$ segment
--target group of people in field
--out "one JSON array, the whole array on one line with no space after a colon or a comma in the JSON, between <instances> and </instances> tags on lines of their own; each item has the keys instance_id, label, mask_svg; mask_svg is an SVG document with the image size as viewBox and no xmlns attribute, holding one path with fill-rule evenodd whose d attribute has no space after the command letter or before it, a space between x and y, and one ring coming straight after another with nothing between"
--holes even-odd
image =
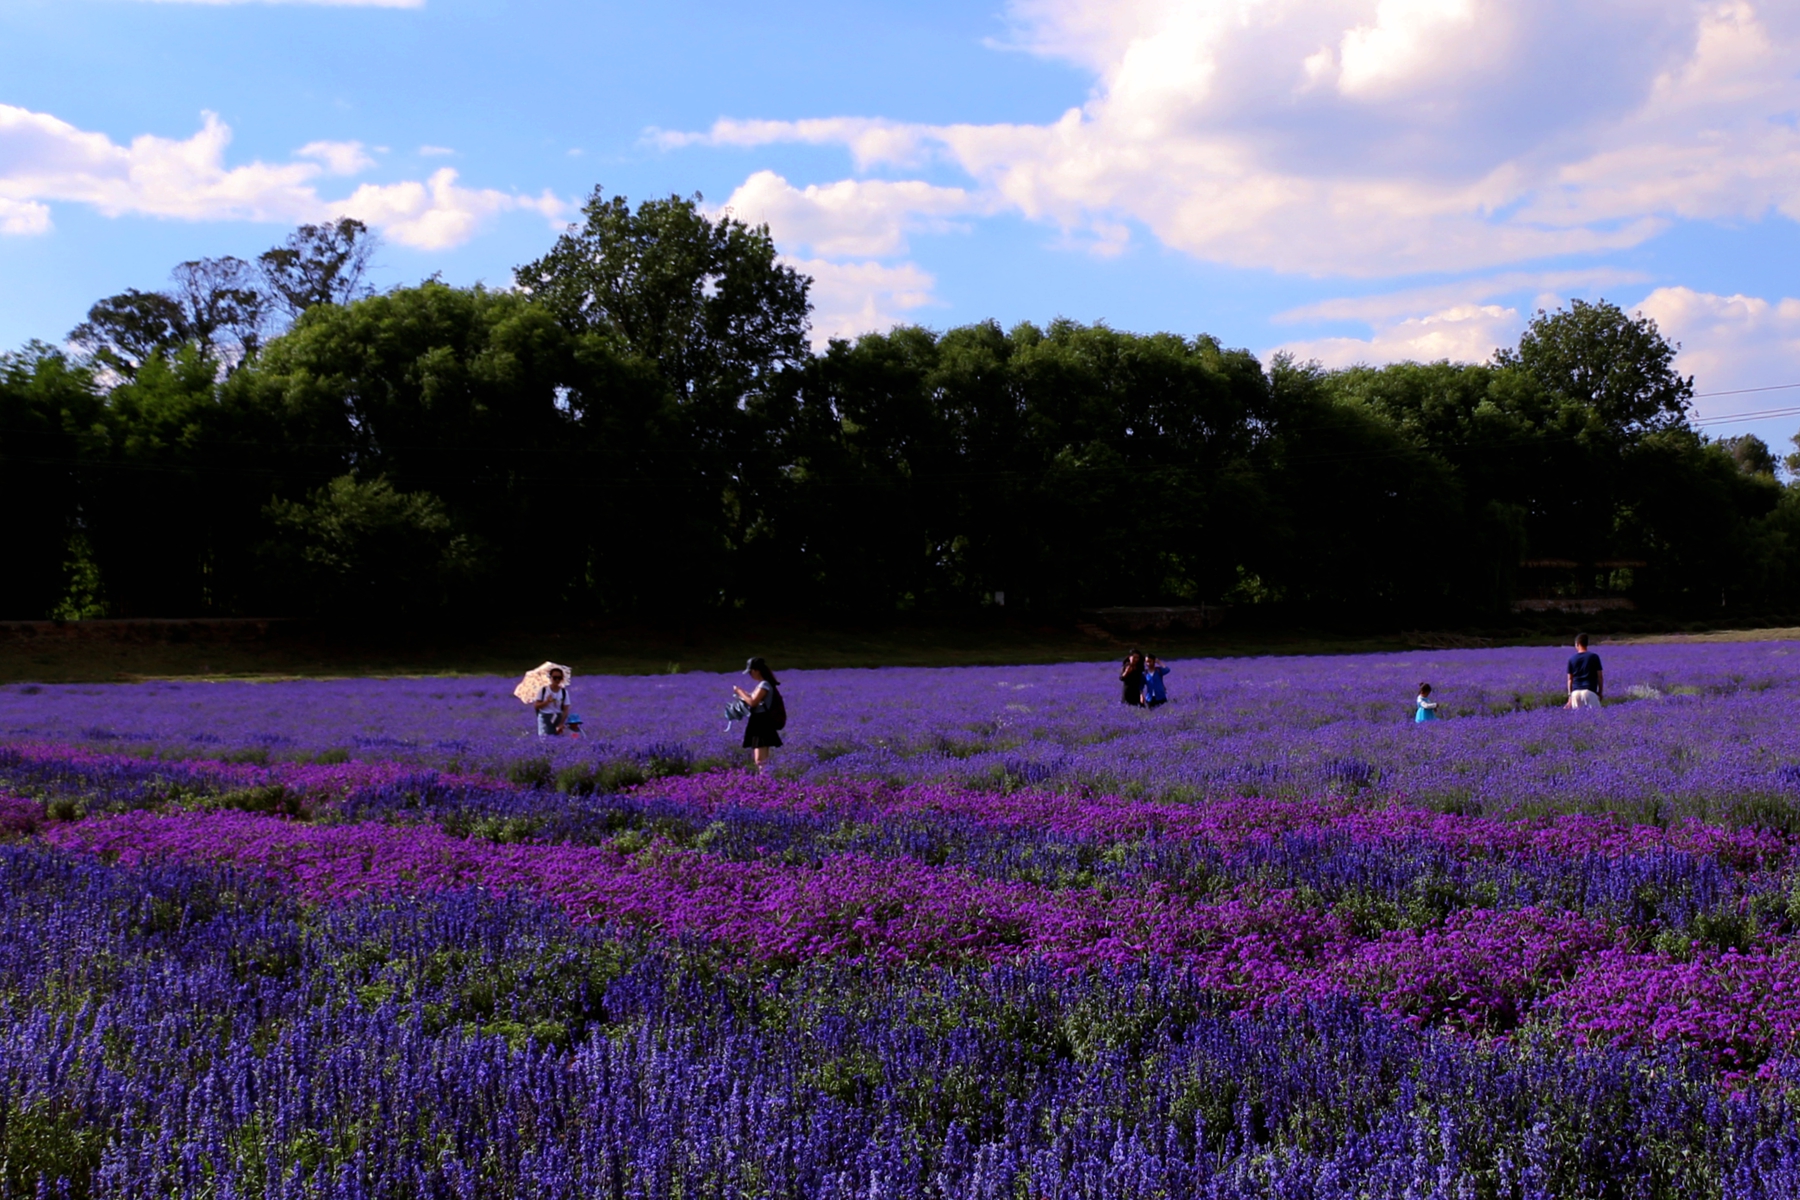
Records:
<instances>
[{"instance_id":1,"label":"group of people in field","mask_svg":"<svg viewBox=\"0 0 1800 1200\"><path fill-rule=\"evenodd\" d=\"M759 774L769 771L771 751L782 745L781 731L786 725L786 709L777 678L764 657L748 658L743 672L753 686L733 685L734 699L726 707L727 729L738 718L744 721L742 746L750 751L752 765ZM1165 679L1172 669L1156 656L1132 649L1119 670L1122 704L1154 709L1168 702ZM553 668L532 702L539 736L583 737L581 716L572 712L570 690L562 670ZM1604 701L1604 675L1600 656L1590 651L1588 634L1582 633L1575 638L1575 653L1568 659L1566 670L1567 699L1564 707L1570 709L1598 708ZM1421 682L1415 702L1415 723L1439 720L1439 705L1430 682Z\"/></svg>"},{"instance_id":2,"label":"group of people in field","mask_svg":"<svg viewBox=\"0 0 1800 1200\"><path fill-rule=\"evenodd\" d=\"M1148 708L1155 708L1167 702L1168 698L1164 679L1171 671L1157 656L1132 649L1122 665L1119 677L1122 689L1121 703Z\"/></svg>"},{"instance_id":3,"label":"group of people in field","mask_svg":"<svg viewBox=\"0 0 1800 1200\"><path fill-rule=\"evenodd\" d=\"M1567 698L1563 707L1570 710L1600 707L1603 703L1604 688L1603 667L1599 654L1589 651L1589 636L1582 632L1575 638L1575 652L1566 663L1566 684ZM1415 702L1415 723L1437 720L1439 703L1432 699L1432 685L1428 682L1421 682Z\"/></svg>"},{"instance_id":4,"label":"group of people in field","mask_svg":"<svg viewBox=\"0 0 1800 1200\"><path fill-rule=\"evenodd\" d=\"M1157 656L1132 649L1120 668L1121 703L1132 706L1154 708L1169 701L1164 679L1171 671ZM1566 700L1563 707L1569 709L1599 707L1603 704L1604 686L1603 666L1599 655L1589 650L1589 636L1581 632L1575 639L1575 652L1566 663ZM1429 682L1421 682L1415 701L1414 722L1420 723L1439 720L1439 702L1433 698L1433 688Z\"/></svg>"},{"instance_id":5,"label":"group of people in field","mask_svg":"<svg viewBox=\"0 0 1800 1200\"><path fill-rule=\"evenodd\" d=\"M751 679L753 687L734 686L735 700L726 707L727 723L740 718L745 721L743 746L751 751L752 764L759 773L768 771L771 750L782 745L780 732L786 723L786 707L779 690L779 682L765 658L758 656L748 659L743 673ZM538 737L558 736L582 738L582 718L571 710L571 691L563 669L551 667L544 676L546 680L529 703L534 710Z\"/></svg>"}]
</instances>

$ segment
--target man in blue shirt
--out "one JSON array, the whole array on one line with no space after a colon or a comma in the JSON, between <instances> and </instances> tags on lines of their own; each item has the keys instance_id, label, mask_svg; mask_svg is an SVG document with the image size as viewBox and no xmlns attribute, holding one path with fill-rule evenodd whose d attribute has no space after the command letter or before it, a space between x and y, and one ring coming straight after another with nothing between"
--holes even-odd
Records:
<instances>
[{"instance_id":1,"label":"man in blue shirt","mask_svg":"<svg viewBox=\"0 0 1800 1200\"><path fill-rule=\"evenodd\" d=\"M1584 633L1577 635L1575 643L1576 653L1569 658L1567 668L1568 699L1566 707L1573 709L1600 706L1603 702L1603 670L1600 657L1588 650L1588 636Z\"/></svg>"}]
</instances>

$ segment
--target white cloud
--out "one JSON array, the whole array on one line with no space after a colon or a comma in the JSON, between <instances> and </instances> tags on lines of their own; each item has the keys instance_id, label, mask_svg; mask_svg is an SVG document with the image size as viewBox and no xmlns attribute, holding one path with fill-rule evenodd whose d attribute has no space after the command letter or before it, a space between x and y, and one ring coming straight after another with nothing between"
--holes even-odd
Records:
<instances>
[{"instance_id":1,"label":"white cloud","mask_svg":"<svg viewBox=\"0 0 1800 1200\"><path fill-rule=\"evenodd\" d=\"M1020 43L1036 53L1066 58L1094 75L1090 100L1047 124L923 125L835 116L795 122L723 119L703 134L654 134L660 145L753 146L782 141L846 145L860 168L944 159L971 176L982 199L1116 250L1120 231L1141 225L1165 244L1209 261L1294 272L1369 276L1477 270L1551 256L1596 253L1638 245L1678 219L1800 218L1800 8L1784 0L1225 0L1018 0L1012 9Z\"/></svg>"},{"instance_id":2,"label":"white cloud","mask_svg":"<svg viewBox=\"0 0 1800 1200\"><path fill-rule=\"evenodd\" d=\"M1382 322L1368 339L1340 337L1293 341L1274 348L1292 353L1299 360L1314 360L1331 369L1363 364L1378 365L1402 361L1434 362L1438 361L1479 362L1488 360L1497 347L1514 343L1525 323L1518 309L1496 305L1462 304L1418 316Z\"/></svg>"},{"instance_id":3,"label":"white cloud","mask_svg":"<svg viewBox=\"0 0 1800 1200\"><path fill-rule=\"evenodd\" d=\"M356 141L344 142L314 141L295 151L297 157L311 159L320 163L329 174L343 176L355 175L376 165L376 160L367 153L363 143Z\"/></svg>"},{"instance_id":4,"label":"white cloud","mask_svg":"<svg viewBox=\"0 0 1800 1200\"><path fill-rule=\"evenodd\" d=\"M420 157L442 157L453 156L456 152L450 148L428 144L419 146L416 152Z\"/></svg>"},{"instance_id":5,"label":"white cloud","mask_svg":"<svg viewBox=\"0 0 1800 1200\"><path fill-rule=\"evenodd\" d=\"M861 333L883 330L907 321L914 310L934 304L934 277L913 263L890 265L872 261L854 262L785 258L786 264L813 278L810 296L814 306L812 321L814 345L823 346L830 338L852 338Z\"/></svg>"},{"instance_id":6,"label":"white cloud","mask_svg":"<svg viewBox=\"0 0 1800 1200\"><path fill-rule=\"evenodd\" d=\"M1592 295L1645 280L1640 272L1608 267L1553 272L1507 272L1485 277L1368 295L1334 298L1306 304L1274 315L1274 323L1359 322L1371 329L1368 337L1336 336L1291 340L1272 348L1332 368L1410 361L1488 362L1496 348L1515 344L1533 308L1560 308L1569 295ZM1492 302L1529 293L1535 298L1527 308Z\"/></svg>"},{"instance_id":7,"label":"white cloud","mask_svg":"<svg viewBox=\"0 0 1800 1200\"><path fill-rule=\"evenodd\" d=\"M482 224L500 213L522 209L536 211L552 222L560 220L568 209L566 203L547 191L537 198L485 189L467 189L456 185L457 171L442 167L425 182L411 181L383 185L365 184L334 207L344 215L360 219L400 243L422 249L434 249L459 245L470 239Z\"/></svg>"},{"instance_id":8,"label":"white cloud","mask_svg":"<svg viewBox=\"0 0 1800 1200\"><path fill-rule=\"evenodd\" d=\"M886 120L858 118L832 118L791 121L721 119L704 133L650 129L646 136L652 144L668 150L695 145L748 148L779 142L796 142L815 145L840 144L849 148L859 169L878 163L911 164L920 160L932 138L929 129Z\"/></svg>"},{"instance_id":9,"label":"white cloud","mask_svg":"<svg viewBox=\"0 0 1800 1200\"><path fill-rule=\"evenodd\" d=\"M12 235L17 236L47 233L52 227L50 210L44 204L28 201L19 201L0 197L0 235Z\"/></svg>"},{"instance_id":10,"label":"white cloud","mask_svg":"<svg viewBox=\"0 0 1800 1200\"><path fill-rule=\"evenodd\" d=\"M777 241L788 247L808 247L813 254L831 257L885 257L905 252L908 232L950 229L950 218L979 210L982 205L963 189L938 187L918 181L847 180L799 189L772 171L758 171L735 190L722 207L749 224L768 224Z\"/></svg>"},{"instance_id":11,"label":"white cloud","mask_svg":"<svg viewBox=\"0 0 1800 1200\"><path fill-rule=\"evenodd\" d=\"M1772 300L1738 294L1725 296L1679 287L1657 288L1638 306L1644 315L1654 318L1665 336L1682 344L1676 367L1695 377L1697 392L1713 392L1800 383L1800 298ZM1703 418L1800 403L1800 389L1784 393L1702 397L1695 402L1697 414Z\"/></svg>"},{"instance_id":12,"label":"white cloud","mask_svg":"<svg viewBox=\"0 0 1800 1200\"><path fill-rule=\"evenodd\" d=\"M315 184L324 175L356 173L374 164L359 143L315 142L301 149L298 162L225 166L231 131L213 113L204 114L201 130L183 141L143 134L122 147L105 135L79 129L51 115L0 104L0 233L38 233L49 228L48 202L83 203L110 217L129 214L188 220L242 220L293 224L347 214L363 219L401 243L422 248L442 248L465 242L486 219L507 211L535 210L553 221L562 218L567 206L548 192L538 197L457 186L454 171L440 169L428 181L362 185L346 200L322 198Z\"/></svg>"},{"instance_id":13,"label":"white cloud","mask_svg":"<svg viewBox=\"0 0 1800 1200\"><path fill-rule=\"evenodd\" d=\"M1365 321L1373 325L1461 307L1524 292L1546 294L1552 307L1559 296L1591 293L1647 280L1641 272L1606 267L1558 272L1510 272L1488 277L1365 296L1335 298L1304 305L1275 315L1276 323L1341 320Z\"/></svg>"},{"instance_id":14,"label":"white cloud","mask_svg":"<svg viewBox=\"0 0 1800 1200\"><path fill-rule=\"evenodd\" d=\"M913 310L935 304L933 276L911 261L881 262L907 253L909 234L956 229L954 218L984 211L984 202L963 189L939 187L919 181L848 180L798 189L773 171L753 173L718 209L752 225L768 225L788 264L812 277L814 343L885 329L909 319Z\"/></svg>"},{"instance_id":15,"label":"white cloud","mask_svg":"<svg viewBox=\"0 0 1800 1200\"><path fill-rule=\"evenodd\" d=\"M1367 338L1337 337L1293 340L1273 348L1332 368L1403 361L1487 361L1496 347L1515 344L1530 315L1519 307L1477 303L1479 297L1542 289L1533 307L1561 308L1569 294L1631 282L1628 276L1600 272L1541 275L1509 274L1470 284L1322 302L1281 314L1283 320L1351 319L1368 321L1373 332ZM1719 296L1680 285L1655 288L1640 304L1624 304L1627 311L1654 319L1664 337L1680 344L1676 369L1695 378L1697 392L1714 393L1800 383L1800 298L1767 299L1739 294ZM1800 404L1800 387L1790 391L1747 391L1732 395L1703 395L1695 401L1695 416L1703 419ZM1724 434L1747 430L1770 433L1761 426L1726 424L1713 431ZM1460 289L1465 302L1432 307ZM1776 425L1792 425L1793 417L1777 419Z\"/></svg>"}]
</instances>

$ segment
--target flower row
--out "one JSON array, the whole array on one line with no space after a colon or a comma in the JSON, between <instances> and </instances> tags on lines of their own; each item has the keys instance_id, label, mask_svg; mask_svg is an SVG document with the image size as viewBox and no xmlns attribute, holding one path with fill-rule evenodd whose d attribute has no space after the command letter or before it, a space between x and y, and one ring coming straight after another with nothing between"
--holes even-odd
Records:
<instances>
[{"instance_id":1,"label":"flower row","mask_svg":"<svg viewBox=\"0 0 1800 1200\"><path fill-rule=\"evenodd\" d=\"M1158 885L1112 891L1046 889L908 861L843 855L810 866L734 861L654 842L632 854L608 847L505 845L451 837L433 828L370 823L309 825L256 814L128 814L53 826L43 836L53 845L129 865L165 861L209 862L250 870L314 901L476 888L543 897L579 920L636 923L667 937L700 939L776 964L839 958L873 962L1046 962L1068 969L1153 960L1178 963L1202 986L1245 1008L1351 995L1417 1021L1477 1031L1510 1031L1534 1012L1587 1040L1647 1044L1670 1036L1704 1047L1729 1069L1745 1070L1793 1049L1800 1032L1800 957L1791 938L1762 939L1738 951L1632 952L1615 926L1546 909L1458 911L1437 925L1362 936L1343 908L1307 905L1291 894L1243 888L1202 901Z\"/></svg>"}]
</instances>

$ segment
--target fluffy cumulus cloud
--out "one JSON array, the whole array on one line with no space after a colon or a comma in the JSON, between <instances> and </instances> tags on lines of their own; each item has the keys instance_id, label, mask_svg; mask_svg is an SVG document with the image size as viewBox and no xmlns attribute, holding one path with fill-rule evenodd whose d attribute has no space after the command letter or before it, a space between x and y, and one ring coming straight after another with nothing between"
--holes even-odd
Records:
<instances>
[{"instance_id":1,"label":"fluffy cumulus cloud","mask_svg":"<svg viewBox=\"0 0 1800 1200\"><path fill-rule=\"evenodd\" d=\"M1370 336L1340 336L1292 340L1270 348L1332 368L1406 361L1486 361L1497 347L1514 345L1534 310L1559 308L1570 295L1609 294L1643 281L1642 274L1612 267L1552 272L1509 272L1432 286L1321 301L1275 315L1277 325L1325 322L1352 323L1369 328Z\"/></svg>"},{"instance_id":2,"label":"fluffy cumulus cloud","mask_svg":"<svg viewBox=\"0 0 1800 1200\"><path fill-rule=\"evenodd\" d=\"M1614 293L1642 280L1632 272L1599 269L1543 274L1507 273L1479 280L1378 295L1324 301L1277 315L1277 322L1341 321L1367 325L1371 334L1291 340L1270 348L1331 367L1406 361L1484 361L1496 347L1514 344L1534 310L1559 308L1572 294ZM1702 394L1695 402L1695 415L1704 422L1728 415L1799 405L1800 386L1800 299L1715 294L1680 286L1657 287L1626 310L1653 319L1664 336L1679 346L1676 369L1695 378ZM1492 303L1492 299L1530 293L1530 302Z\"/></svg>"},{"instance_id":3,"label":"fluffy cumulus cloud","mask_svg":"<svg viewBox=\"0 0 1800 1200\"><path fill-rule=\"evenodd\" d=\"M0 197L0 235L28 235L48 232L51 227L50 211L44 204L28 201L19 201Z\"/></svg>"},{"instance_id":4,"label":"fluffy cumulus cloud","mask_svg":"<svg viewBox=\"0 0 1800 1200\"><path fill-rule=\"evenodd\" d=\"M750 176L718 209L752 225L767 225L790 265L812 277L813 331L817 344L912 319L917 310L934 304L935 278L912 261L890 261L907 253L913 232L938 232L957 227L957 218L984 211L985 203L962 188L935 186L918 181L847 180L798 188L773 171L759 171Z\"/></svg>"},{"instance_id":5,"label":"fluffy cumulus cloud","mask_svg":"<svg viewBox=\"0 0 1800 1200\"><path fill-rule=\"evenodd\" d=\"M1650 293L1639 308L1655 320L1666 336L1681 343L1677 366L1701 381L1702 390L1711 392L1766 388L1783 384L1800 384L1800 298L1769 299L1742 295L1721 296L1684 287L1662 287ZM1703 396L1695 402L1698 416L1706 418L1800 403L1800 388L1790 390L1721 396Z\"/></svg>"},{"instance_id":6,"label":"fluffy cumulus cloud","mask_svg":"<svg viewBox=\"0 0 1800 1200\"><path fill-rule=\"evenodd\" d=\"M860 170L904 171L928 159L951 166L970 179L971 211L1009 211L1051 224L1103 252L1142 229L1162 243L1212 262L1289 272L1374 278L1424 272L1472 272L1553 256L1603 253L1639 244L1680 219L1800 218L1800 5L1774 0L1016 0L1012 10L1017 43L1029 52L1072 62L1093 78L1089 101L1041 124L918 125L861 117L769 122L741 113L702 133L654 135L663 144L757 145L785 141L846 146ZM1447 305L1405 336L1448 344L1496 320L1485 308ZM893 187L877 197L890 227L934 212L937 195Z\"/></svg>"},{"instance_id":7,"label":"fluffy cumulus cloud","mask_svg":"<svg viewBox=\"0 0 1800 1200\"><path fill-rule=\"evenodd\" d=\"M783 246L802 247L827 257L864 256L882 257L903 253L907 248L907 234L919 230L940 231L952 227L954 218L979 211L983 205L961 188L939 187L918 181L847 180L798 188L771 171L759 171L731 194L723 208L750 224L769 224L772 233Z\"/></svg>"},{"instance_id":8,"label":"fluffy cumulus cloud","mask_svg":"<svg viewBox=\"0 0 1800 1200\"><path fill-rule=\"evenodd\" d=\"M934 305L935 278L914 263L885 264L878 261L842 261L788 257L785 262L813 279L810 295L813 304L812 325L814 344L821 347L832 338L853 338L862 332L883 329L917 317L917 310Z\"/></svg>"},{"instance_id":9,"label":"fluffy cumulus cloud","mask_svg":"<svg viewBox=\"0 0 1800 1200\"><path fill-rule=\"evenodd\" d=\"M366 148L355 142L315 142L300 148L290 163L226 165L231 132L214 114L204 114L201 129L184 141L144 134L121 146L103 134L82 130L51 115L0 104L0 233L39 234L51 229L51 203L87 204L108 216L138 215L191 220L238 220L295 223L346 215L361 218L401 244L427 249L445 248L466 241L484 222L501 213L529 209L555 221L565 214L566 204L548 192L536 197L458 186L456 172L443 168L423 182L365 183L344 199L327 199L317 189L320 179L360 174L376 164Z\"/></svg>"},{"instance_id":10,"label":"fluffy cumulus cloud","mask_svg":"<svg viewBox=\"0 0 1800 1200\"><path fill-rule=\"evenodd\" d=\"M362 143L354 141L346 142L316 141L303 146L295 152L297 158L316 160L330 175L353 176L375 166L377 161L368 154Z\"/></svg>"},{"instance_id":11,"label":"fluffy cumulus cloud","mask_svg":"<svg viewBox=\"0 0 1800 1200\"><path fill-rule=\"evenodd\" d=\"M1488 359L1497 347L1515 342L1525 320L1517 308L1491 304L1460 304L1419 315L1382 322L1370 338L1332 337L1293 341L1277 348L1299 359L1316 361L1330 369L1358 365L1378 365L1399 361L1482 361Z\"/></svg>"}]
</instances>

